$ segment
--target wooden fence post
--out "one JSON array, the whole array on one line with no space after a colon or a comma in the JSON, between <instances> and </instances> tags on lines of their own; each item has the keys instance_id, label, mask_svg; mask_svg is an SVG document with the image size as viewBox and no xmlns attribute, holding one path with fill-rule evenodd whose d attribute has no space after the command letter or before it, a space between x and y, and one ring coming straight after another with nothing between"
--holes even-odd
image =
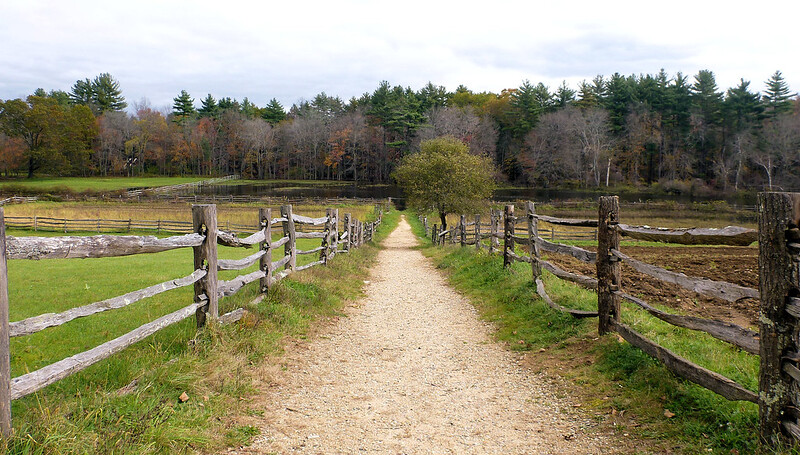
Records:
<instances>
[{"instance_id":1,"label":"wooden fence post","mask_svg":"<svg viewBox=\"0 0 800 455\"><path fill-rule=\"evenodd\" d=\"M193 248L194 256L194 270L203 269L207 271L207 275L194 283L195 302L201 301L200 295L205 294L207 303L197 309L196 314L197 328L205 326L207 315L211 314L212 319L219 318L217 282L217 217L215 205L192 205L192 212L193 232L205 235L205 239L201 245Z\"/></svg>"},{"instance_id":2,"label":"wooden fence post","mask_svg":"<svg viewBox=\"0 0 800 455\"><path fill-rule=\"evenodd\" d=\"M763 441L776 445L781 438L781 423L789 433L798 434L797 419L787 411L798 397L797 386L791 377L797 373L799 347L797 337L798 319L789 313L800 314L800 284L798 280L799 265L797 261L799 252L797 246L800 241L800 193L759 193L759 232L758 237L759 253L760 325L760 357L759 412L760 434Z\"/></svg>"},{"instance_id":3,"label":"wooden fence post","mask_svg":"<svg viewBox=\"0 0 800 455\"><path fill-rule=\"evenodd\" d=\"M477 213L475 216L475 241L476 249L479 250L481 249L481 228L480 224L481 220L481 216Z\"/></svg>"},{"instance_id":4,"label":"wooden fence post","mask_svg":"<svg viewBox=\"0 0 800 455\"><path fill-rule=\"evenodd\" d=\"M465 215L461 215L460 218L459 225L460 243L461 247L467 246L466 245L466 224L465 219L466 219Z\"/></svg>"},{"instance_id":5,"label":"wooden fence post","mask_svg":"<svg viewBox=\"0 0 800 455\"><path fill-rule=\"evenodd\" d=\"M0 433L6 439L10 437L12 433L11 412L10 384L11 380L10 363L9 320L9 304L7 276L6 243L4 213L4 208L0 206Z\"/></svg>"},{"instance_id":6,"label":"wooden fence post","mask_svg":"<svg viewBox=\"0 0 800 455\"><path fill-rule=\"evenodd\" d=\"M497 238L498 232L497 213L496 209L490 209L490 234L489 253L492 254L496 251L497 245L499 244L499 240Z\"/></svg>"},{"instance_id":7,"label":"wooden fence post","mask_svg":"<svg viewBox=\"0 0 800 455\"><path fill-rule=\"evenodd\" d=\"M538 236L538 219L536 218L535 207L534 203L529 200L526 204L529 244L529 254L531 259L532 271L532 275L534 283L541 277L541 266L539 262L540 254L539 246L537 242Z\"/></svg>"},{"instance_id":8,"label":"wooden fence post","mask_svg":"<svg viewBox=\"0 0 800 455\"><path fill-rule=\"evenodd\" d=\"M295 224L292 215L292 207L290 204L281 206L281 216L287 220L282 223L284 236L288 236L289 239L284 248L284 256L289 255L290 257L289 261L284 268L292 271L296 271L296 235Z\"/></svg>"},{"instance_id":9,"label":"wooden fence post","mask_svg":"<svg viewBox=\"0 0 800 455\"><path fill-rule=\"evenodd\" d=\"M504 213L505 216L504 221L504 238L503 261L504 268L508 267L513 262L513 258L508 254L514 250L514 241L513 237L514 229L514 205L506 205Z\"/></svg>"},{"instance_id":10,"label":"wooden fence post","mask_svg":"<svg viewBox=\"0 0 800 455\"><path fill-rule=\"evenodd\" d=\"M333 221L333 209L329 208L326 208L326 221L324 225L324 236L322 239L322 245L320 245L324 248L320 251L320 255L319 259L326 265L330 256L332 240L331 239L331 235L333 231L332 225Z\"/></svg>"},{"instance_id":11,"label":"wooden fence post","mask_svg":"<svg viewBox=\"0 0 800 455\"><path fill-rule=\"evenodd\" d=\"M619 221L619 201L618 196L600 196L599 201L598 224L598 244L596 266L598 281L597 295L598 299L598 312L599 316L598 333L603 335L611 330L611 319L618 322L620 318L620 298L613 292L619 289L621 281L621 265L612 255L610 249L620 249L620 233L615 229Z\"/></svg>"},{"instance_id":12,"label":"wooden fence post","mask_svg":"<svg viewBox=\"0 0 800 455\"><path fill-rule=\"evenodd\" d=\"M259 264L260 270L265 271L265 276L260 280L261 292L264 293L268 292L272 281L272 274L271 219L271 208L259 208L259 222L263 229L265 240L260 243L260 248L266 252L260 259Z\"/></svg>"},{"instance_id":13,"label":"wooden fence post","mask_svg":"<svg viewBox=\"0 0 800 455\"><path fill-rule=\"evenodd\" d=\"M431 240L433 245L437 245L438 243L438 224L435 223L433 226L431 236Z\"/></svg>"},{"instance_id":14,"label":"wooden fence post","mask_svg":"<svg viewBox=\"0 0 800 455\"><path fill-rule=\"evenodd\" d=\"M425 232L425 236L427 236L428 232L429 232L427 216L424 216L423 219L423 224Z\"/></svg>"},{"instance_id":15,"label":"wooden fence post","mask_svg":"<svg viewBox=\"0 0 800 455\"><path fill-rule=\"evenodd\" d=\"M332 212L333 217L332 226L332 231L331 236L332 240L331 249L334 257L338 252L338 248L339 236L338 231L339 213L338 209L333 209Z\"/></svg>"},{"instance_id":16,"label":"wooden fence post","mask_svg":"<svg viewBox=\"0 0 800 455\"><path fill-rule=\"evenodd\" d=\"M364 224L362 220L357 220L358 226L358 246L360 247L364 242Z\"/></svg>"}]
</instances>

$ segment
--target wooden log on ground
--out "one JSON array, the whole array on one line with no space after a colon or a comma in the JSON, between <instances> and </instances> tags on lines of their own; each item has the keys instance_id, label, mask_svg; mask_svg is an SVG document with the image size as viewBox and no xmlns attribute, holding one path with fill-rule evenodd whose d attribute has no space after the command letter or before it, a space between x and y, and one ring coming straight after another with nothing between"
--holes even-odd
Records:
<instances>
[{"instance_id":1,"label":"wooden log on ground","mask_svg":"<svg viewBox=\"0 0 800 455\"><path fill-rule=\"evenodd\" d=\"M167 281L142 289L130 292L120 296L63 311L59 313L48 313L9 323L9 336L15 337L33 334L49 327L59 326L72 320L113 309L122 308L140 300L168 291L191 285L205 276L207 272L203 270L196 270L191 274L185 277Z\"/></svg>"},{"instance_id":2,"label":"wooden log on ground","mask_svg":"<svg viewBox=\"0 0 800 455\"><path fill-rule=\"evenodd\" d=\"M207 314L213 319L219 318L218 308L217 287L218 283L217 272L218 268L217 257L217 214L215 205L193 205L192 212L193 232L205 234L205 239L201 245L193 247L194 270L202 269L208 271L204 277L194 283L195 303L201 303L200 295L206 295L207 299L197 309L196 316L197 328L205 325Z\"/></svg>"},{"instance_id":3,"label":"wooden log on ground","mask_svg":"<svg viewBox=\"0 0 800 455\"><path fill-rule=\"evenodd\" d=\"M538 220L547 222L552 224L559 225L571 226L594 227L598 227L598 220L567 219L541 215L537 215L536 217Z\"/></svg>"},{"instance_id":4,"label":"wooden log on ground","mask_svg":"<svg viewBox=\"0 0 800 455\"><path fill-rule=\"evenodd\" d=\"M615 249L619 250L620 240L619 232L613 228L619 222L619 201L617 196L601 196L599 200L598 217L598 244L596 260L596 266L598 281L597 287L599 320L598 325L598 332L601 336L611 330L610 325L612 321L619 322L621 315L620 298L612 292L621 288L621 268L619 262L611 260L610 250Z\"/></svg>"},{"instance_id":5,"label":"wooden log on ground","mask_svg":"<svg viewBox=\"0 0 800 455\"><path fill-rule=\"evenodd\" d=\"M719 374L699 366L689 361L665 348L654 343L624 324L611 320L611 327L627 341L663 363L669 370L682 377L714 392L729 400L740 401L758 402L758 395L746 389L734 381Z\"/></svg>"},{"instance_id":6,"label":"wooden log on ground","mask_svg":"<svg viewBox=\"0 0 800 455\"><path fill-rule=\"evenodd\" d=\"M243 287L248 284L261 279L266 276L265 272L261 270L257 270L248 274L239 276L229 281L220 281L218 287L218 295L220 298L230 296L236 293Z\"/></svg>"},{"instance_id":7,"label":"wooden log on ground","mask_svg":"<svg viewBox=\"0 0 800 455\"><path fill-rule=\"evenodd\" d=\"M536 243L538 247L545 251L568 255L587 263L596 263L597 253L593 252L574 246L550 242L539 237L537 237Z\"/></svg>"},{"instance_id":8,"label":"wooden log on ground","mask_svg":"<svg viewBox=\"0 0 800 455\"><path fill-rule=\"evenodd\" d=\"M720 229L714 228L695 228L683 229L653 228L646 226L632 226L625 224L619 224L616 229L624 235L634 239L659 242L695 245L721 245L746 246L758 240L758 231L738 226L729 226Z\"/></svg>"},{"instance_id":9,"label":"wooden log on ground","mask_svg":"<svg viewBox=\"0 0 800 455\"><path fill-rule=\"evenodd\" d=\"M239 308L224 314L220 316L219 321L220 324L225 325L237 322L242 318L247 311L243 308Z\"/></svg>"},{"instance_id":10,"label":"wooden log on ground","mask_svg":"<svg viewBox=\"0 0 800 455\"><path fill-rule=\"evenodd\" d=\"M759 295L758 290L740 286L730 283L710 280L702 278L688 276L682 273L677 273L643 262L634 259L615 249L610 250L613 255L623 260L625 263L639 272L669 283L675 284L684 288L707 296L721 299L730 302L734 302L746 298L758 299Z\"/></svg>"},{"instance_id":11,"label":"wooden log on ground","mask_svg":"<svg viewBox=\"0 0 800 455\"><path fill-rule=\"evenodd\" d=\"M266 254L266 250L261 250L253 254L244 258L236 260L232 260L218 259L218 270L240 270L244 269L253 265L257 262Z\"/></svg>"},{"instance_id":12,"label":"wooden log on ground","mask_svg":"<svg viewBox=\"0 0 800 455\"><path fill-rule=\"evenodd\" d=\"M564 270L549 261L539 259L539 262L542 268L560 278L580 285L588 289L597 290L598 280L594 278L569 272Z\"/></svg>"},{"instance_id":13,"label":"wooden log on ground","mask_svg":"<svg viewBox=\"0 0 800 455\"><path fill-rule=\"evenodd\" d=\"M169 237L160 239L153 236L126 236L102 235L79 237L7 237L7 259L46 259L69 258L92 258L113 257L147 253L154 253L187 247L196 247L203 243L204 235L194 233L186 235Z\"/></svg>"},{"instance_id":14,"label":"wooden log on ground","mask_svg":"<svg viewBox=\"0 0 800 455\"><path fill-rule=\"evenodd\" d=\"M12 400L20 398L35 392L68 376L84 369L112 355L168 326L192 316L205 302L197 302L150 322L126 334L87 351L72 356L44 367L40 369L12 379L10 395Z\"/></svg>"},{"instance_id":15,"label":"wooden log on ground","mask_svg":"<svg viewBox=\"0 0 800 455\"><path fill-rule=\"evenodd\" d=\"M731 323L721 321L668 313L660 310L650 305L643 300L620 291L615 293L622 298L635 304L657 318L676 326L704 332L720 340L725 341L734 345L749 353L755 354L759 354L759 335L758 333Z\"/></svg>"},{"instance_id":16,"label":"wooden log on ground","mask_svg":"<svg viewBox=\"0 0 800 455\"><path fill-rule=\"evenodd\" d=\"M581 310L566 308L554 302L546 292L543 282L540 278L536 278L535 281L537 294L552 308L561 312L567 313L577 318L597 317L598 313L596 312Z\"/></svg>"}]
</instances>

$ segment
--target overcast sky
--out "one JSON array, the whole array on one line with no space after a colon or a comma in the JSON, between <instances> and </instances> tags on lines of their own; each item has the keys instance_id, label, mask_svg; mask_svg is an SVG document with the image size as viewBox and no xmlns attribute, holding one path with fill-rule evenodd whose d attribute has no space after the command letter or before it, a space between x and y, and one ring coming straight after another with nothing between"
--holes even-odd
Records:
<instances>
[{"instance_id":1,"label":"overcast sky","mask_svg":"<svg viewBox=\"0 0 800 455\"><path fill-rule=\"evenodd\" d=\"M780 69L794 93L800 89L800 1L740 2L735 1L673 0L668 2L634 1L463 1L411 0L388 2L357 0L208 1L158 0L118 1L2 0L0 4L0 99L26 97L37 88L69 90L75 81L109 71L119 82L129 105L146 97L154 107L168 106L183 88L195 98L197 106L208 92L215 97L247 98L261 107L274 97L287 106L322 92L345 99L375 90L381 80L418 90L429 81L453 91L460 83L475 91L494 91L518 86L526 79L556 88L564 79L572 87L597 75L657 73L663 67L671 76L680 71L692 77L700 68L714 71L721 90L736 85L741 77L751 81L751 88L763 92L765 80Z\"/></svg>"}]
</instances>

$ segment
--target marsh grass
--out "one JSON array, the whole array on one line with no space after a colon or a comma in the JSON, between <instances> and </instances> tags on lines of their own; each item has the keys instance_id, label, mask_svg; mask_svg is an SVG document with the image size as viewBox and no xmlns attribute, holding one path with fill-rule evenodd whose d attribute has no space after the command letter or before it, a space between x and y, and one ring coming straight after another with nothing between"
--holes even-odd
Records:
<instances>
[{"instance_id":1,"label":"marsh grass","mask_svg":"<svg viewBox=\"0 0 800 455\"><path fill-rule=\"evenodd\" d=\"M229 445L247 444L259 431L237 417L251 413L247 398L257 391L261 365L280 354L284 338L303 336L316 319L337 315L344 302L357 297L378 248L368 244L350 253L337 255L328 267L317 267L292 275L278 283L258 305L249 304L258 294L257 282L220 301L220 313L244 306L250 311L241 322L228 326L210 325L198 331L193 317L165 329L115 355L57 383L12 403L14 437L0 443L0 452L17 454L86 453L188 453L196 451L214 452ZM192 272L192 249L183 249L154 254L114 258L27 261L9 260L9 286L12 321L47 312L55 312L108 298ZM11 339L12 376L18 376L107 341L192 302L192 288L188 287L164 293L129 306L87 317L28 336ZM241 258L253 252L220 246L219 258ZM394 212L385 216L376 240L397 224L398 214ZM224 281L256 269L254 265L250 270L219 272ZM319 245L319 240L301 238L298 248L309 249ZM298 256L300 265L315 260L315 255ZM184 391L191 397L185 403L177 399ZM273 261L284 255L282 251L273 254Z\"/></svg>"},{"instance_id":2,"label":"marsh grass","mask_svg":"<svg viewBox=\"0 0 800 455\"><path fill-rule=\"evenodd\" d=\"M450 282L473 301L484 319L493 322L497 330L496 337L513 350L538 352L545 349L558 367L553 369L580 388L588 410L604 421L623 411L628 412L625 420L614 422L616 431L629 433L690 453L759 453L756 404L744 402L730 402L708 390L676 377L657 361L613 334L597 338L596 319L579 320L551 309L536 296L529 264L516 263L504 271L499 255L491 256L484 250L454 246L434 247L427 240L421 250L448 274ZM671 326L624 302L622 321L647 337L689 360L737 381L750 390L757 391L759 359L702 333ZM597 295L545 272L543 278L547 291L556 302L566 307L588 310L596 309ZM423 236L421 225L413 215L409 219L418 236ZM664 416L666 409L675 414L671 419ZM665 311L676 311L662 306Z\"/></svg>"}]
</instances>

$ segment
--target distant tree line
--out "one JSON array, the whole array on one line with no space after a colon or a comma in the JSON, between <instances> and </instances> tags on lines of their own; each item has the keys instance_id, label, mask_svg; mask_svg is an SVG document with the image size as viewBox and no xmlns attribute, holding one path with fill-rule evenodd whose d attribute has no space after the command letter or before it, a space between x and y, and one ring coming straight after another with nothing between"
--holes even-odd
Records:
<instances>
[{"instance_id":1,"label":"distant tree line","mask_svg":"<svg viewBox=\"0 0 800 455\"><path fill-rule=\"evenodd\" d=\"M768 78L761 94L744 81L724 91L717 86L713 72L702 70L691 79L680 72L671 77L662 70L658 74L597 76L573 89L564 82L554 90L541 83L523 82L519 87L498 92L474 92L462 85L452 92L430 83L416 91L382 81L374 91L348 101L322 93L286 109L274 98L261 108L246 98L240 101L226 97L215 99L210 93L198 102L184 89L174 99L172 109L156 110L145 101L128 108L118 82L108 73L75 82L69 92L38 89L26 99L0 101L0 170L9 173L72 175L206 175L236 173L252 178L333 179L386 182L402 157L418 151L421 141L447 135L462 140L473 154L486 155L495 162L499 178L516 183L550 186L662 185L677 192L697 184L725 191L769 187L800 188L800 103L778 70Z\"/></svg>"}]
</instances>

